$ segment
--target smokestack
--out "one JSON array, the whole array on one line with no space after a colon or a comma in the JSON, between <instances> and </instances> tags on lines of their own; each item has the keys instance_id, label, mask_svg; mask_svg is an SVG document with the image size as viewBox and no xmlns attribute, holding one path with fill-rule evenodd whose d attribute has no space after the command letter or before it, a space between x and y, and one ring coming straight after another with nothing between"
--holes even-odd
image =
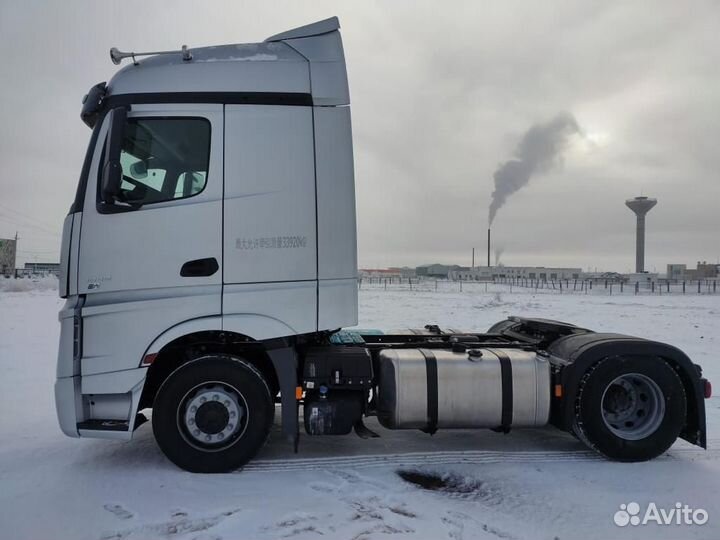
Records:
<instances>
[{"instance_id":1,"label":"smokestack","mask_svg":"<svg viewBox=\"0 0 720 540\"><path fill-rule=\"evenodd\" d=\"M490 267L491 265L491 255L490 257L491 249L491 230L492 229L488 228L487 233L487 266Z\"/></svg>"},{"instance_id":2,"label":"smokestack","mask_svg":"<svg viewBox=\"0 0 720 540\"><path fill-rule=\"evenodd\" d=\"M632 210L637 215L636 238L636 273L644 273L645 234L645 216L657 203L657 199L652 199L642 196L626 200L626 206Z\"/></svg>"}]
</instances>

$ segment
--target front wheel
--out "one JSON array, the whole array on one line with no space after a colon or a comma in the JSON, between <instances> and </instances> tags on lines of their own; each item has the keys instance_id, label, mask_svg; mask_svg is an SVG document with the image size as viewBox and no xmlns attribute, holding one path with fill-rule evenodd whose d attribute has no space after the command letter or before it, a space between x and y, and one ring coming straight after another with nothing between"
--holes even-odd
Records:
<instances>
[{"instance_id":1,"label":"front wheel","mask_svg":"<svg viewBox=\"0 0 720 540\"><path fill-rule=\"evenodd\" d=\"M603 360L591 368L581 381L575 405L575 418L573 430L579 439L601 454L613 460L631 462L653 459L667 450L677 438L685 422L686 410L686 396L682 382L673 368L661 358L641 357L616 357Z\"/></svg>"},{"instance_id":2,"label":"front wheel","mask_svg":"<svg viewBox=\"0 0 720 540\"><path fill-rule=\"evenodd\" d=\"M266 442L273 421L274 409L270 390L264 378L256 368L240 358L229 356L208 356L196 359L181 366L168 377L159 389L153 405L152 423L154 435L161 449L170 460L180 467L191 472L214 473L227 472L237 469L249 461Z\"/></svg>"}]
</instances>

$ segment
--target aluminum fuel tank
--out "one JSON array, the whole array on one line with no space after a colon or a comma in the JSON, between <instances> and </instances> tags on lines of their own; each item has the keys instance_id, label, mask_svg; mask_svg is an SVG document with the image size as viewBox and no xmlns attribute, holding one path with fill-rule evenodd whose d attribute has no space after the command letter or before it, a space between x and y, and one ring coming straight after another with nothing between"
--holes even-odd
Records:
<instances>
[{"instance_id":1,"label":"aluminum fuel tank","mask_svg":"<svg viewBox=\"0 0 720 540\"><path fill-rule=\"evenodd\" d=\"M549 417L551 388L549 363L533 351L497 348L493 349L472 349L464 352L436 349L388 349L379 353L378 419L383 426L390 429L474 428L527 427L546 425Z\"/></svg>"}]
</instances>

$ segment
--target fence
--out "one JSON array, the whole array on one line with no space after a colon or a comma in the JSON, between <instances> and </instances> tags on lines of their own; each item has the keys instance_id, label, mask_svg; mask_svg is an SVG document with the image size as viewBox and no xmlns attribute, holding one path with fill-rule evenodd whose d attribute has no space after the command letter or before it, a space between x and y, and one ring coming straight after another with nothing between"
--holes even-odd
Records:
<instances>
[{"instance_id":1,"label":"fence","mask_svg":"<svg viewBox=\"0 0 720 540\"><path fill-rule=\"evenodd\" d=\"M8 279L15 278L13 279L31 278L53 276L58 277L59 271L53 270L33 270L25 268L17 268L10 271L4 273L0 273L0 278L4 278Z\"/></svg>"},{"instance_id":2,"label":"fence","mask_svg":"<svg viewBox=\"0 0 720 540\"><path fill-rule=\"evenodd\" d=\"M623 295L667 295L671 294L702 295L715 295L720 294L716 279L711 279L673 282L666 280L649 281L644 283L628 283L609 280L605 281L576 279L554 280L550 281L520 278L500 278L493 281L472 281L419 278L379 277L360 277L358 281L358 289L362 289L455 292L512 292L512 290L548 294Z\"/></svg>"}]
</instances>

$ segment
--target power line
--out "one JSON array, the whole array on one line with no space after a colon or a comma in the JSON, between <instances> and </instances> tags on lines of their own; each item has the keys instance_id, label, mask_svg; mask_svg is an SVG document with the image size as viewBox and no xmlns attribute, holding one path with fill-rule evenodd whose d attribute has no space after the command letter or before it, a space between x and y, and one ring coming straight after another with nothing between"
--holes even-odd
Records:
<instances>
[{"instance_id":1,"label":"power line","mask_svg":"<svg viewBox=\"0 0 720 540\"><path fill-rule=\"evenodd\" d=\"M34 222L40 226L50 229L55 229L55 226L29 215L4 205L0 203L0 208L17 216L21 219L28 221Z\"/></svg>"},{"instance_id":2,"label":"power line","mask_svg":"<svg viewBox=\"0 0 720 540\"><path fill-rule=\"evenodd\" d=\"M11 215L4 214L0 212L0 217L4 215L3 220L14 224L19 223L26 227L30 227L38 229L48 233L55 234L57 233L57 230L52 230L51 228L40 225L33 222L28 219L15 216Z\"/></svg>"},{"instance_id":3,"label":"power line","mask_svg":"<svg viewBox=\"0 0 720 540\"><path fill-rule=\"evenodd\" d=\"M21 228L32 228L42 232L46 235L57 238L61 235L57 231L53 231L39 225L34 224L30 222L22 222L20 218L16 218L12 216L7 216L3 217L0 213L0 221L7 223L14 227Z\"/></svg>"}]
</instances>

